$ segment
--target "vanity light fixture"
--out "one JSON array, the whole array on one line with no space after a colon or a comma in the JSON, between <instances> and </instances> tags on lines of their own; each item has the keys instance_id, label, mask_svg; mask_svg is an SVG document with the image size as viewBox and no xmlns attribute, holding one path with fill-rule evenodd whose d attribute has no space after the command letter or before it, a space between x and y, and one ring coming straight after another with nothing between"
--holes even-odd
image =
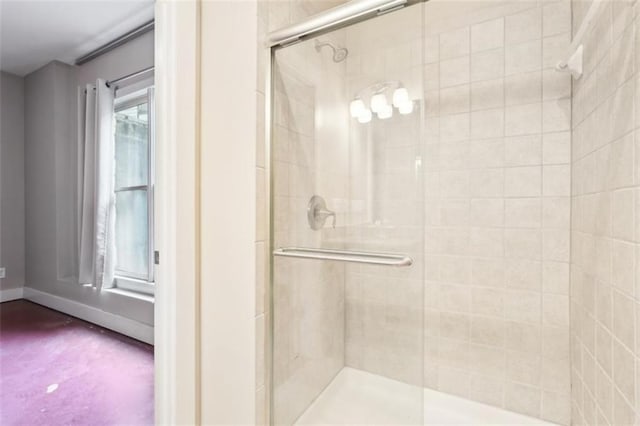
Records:
<instances>
[{"instance_id":1,"label":"vanity light fixture","mask_svg":"<svg viewBox=\"0 0 640 426\"><path fill-rule=\"evenodd\" d=\"M350 103L349 107L351 116L363 124L371 121L374 113L376 114L377 118L382 120L392 118L394 106L401 115L411 114L414 109L414 100L411 99L407 90L400 81L384 81L375 83L359 91L356 96ZM368 97L370 109L367 108L365 101ZM389 98L386 94L392 91Z\"/></svg>"},{"instance_id":2,"label":"vanity light fixture","mask_svg":"<svg viewBox=\"0 0 640 426\"><path fill-rule=\"evenodd\" d=\"M363 124L366 123L370 122L372 118L372 114L371 110L367 109L365 109L357 118L358 122Z\"/></svg>"},{"instance_id":3,"label":"vanity light fixture","mask_svg":"<svg viewBox=\"0 0 640 426\"><path fill-rule=\"evenodd\" d=\"M377 117L380 119L387 119L392 117L393 113L393 108L391 105L387 105L386 107L377 112Z\"/></svg>"},{"instance_id":4,"label":"vanity light fixture","mask_svg":"<svg viewBox=\"0 0 640 426\"><path fill-rule=\"evenodd\" d=\"M398 107L399 111L399 113L405 115L409 114L413 112L414 102L410 100L407 100L406 102L402 104Z\"/></svg>"},{"instance_id":5,"label":"vanity light fixture","mask_svg":"<svg viewBox=\"0 0 640 426\"><path fill-rule=\"evenodd\" d=\"M393 105L397 108L401 108L402 105L406 104L409 100L409 95L407 89L403 87L399 87L394 90L393 95Z\"/></svg>"},{"instance_id":6,"label":"vanity light fixture","mask_svg":"<svg viewBox=\"0 0 640 426\"><path fill-rule=\"evenodd\" d=\"M376 113L378 113L381 111L386 110L389 105L388 104L386 97L383 93L377 93L371 97L371 110Z\"/></svg>"},{"instance_id":7,"label":"vanity light fixture","mask_svg":"<svg viewBox=\"0 0 640 426\"><path fill-rule=\"evenodd\" d=\"M350 104L350 111L351 117L356 118L360 117L361 115L365 113L366 107L363 101L363 100L358 97L357 96Z\"/></svg>"}]
</instances>

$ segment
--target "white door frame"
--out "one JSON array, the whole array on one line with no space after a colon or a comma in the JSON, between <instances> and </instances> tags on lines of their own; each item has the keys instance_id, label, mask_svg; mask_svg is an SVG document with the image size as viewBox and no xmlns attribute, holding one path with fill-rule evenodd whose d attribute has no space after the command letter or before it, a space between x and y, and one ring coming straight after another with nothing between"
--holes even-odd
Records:
<instances>
[{"instance_id":1,"label":"white door frame","mask_svg":"<svg viewBox=\"0 0 640 426\"><path fill-rule=\"evenodd\" d=\"M255 240L256 206L255 146L256 142L257 0L158 0L156 4L156 97L157 135L156 156L157 248L160 252L157 278L155 323L156 425L228 424L249 425L255 422L256 321L255 316Z\"/></svg>"},{"instance_id":2,"label":"white door frame","mask_svg":"<svg viewBox=\"0 0 640 426\"><path fill-rule=\"evenodd\" d=\"M156 247L160 255L157 273L155 300L155 423L163 425L200 424L200 411L199 272L200 268L199 245L200 224L199 219L199 174L198 161L200 141L199 99L200 87L199 79L200 1L158 0L156 4L155 31L155 67L157 111L156 180Z\"/></svg>"}]
</instances>

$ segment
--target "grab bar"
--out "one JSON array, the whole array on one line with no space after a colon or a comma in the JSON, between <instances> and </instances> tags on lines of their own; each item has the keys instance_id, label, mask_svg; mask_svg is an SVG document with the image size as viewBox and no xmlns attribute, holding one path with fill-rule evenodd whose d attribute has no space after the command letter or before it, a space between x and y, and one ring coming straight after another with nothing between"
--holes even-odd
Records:
<instances>
[{"instance_id":1,"label":"grab bar","mask_svg":"<svg viewBox=\"0 0 640 426\"><path fill-rule=\"evenodd\" d=\"M323 260L327 260L388 266L403 267L412 265L413 259L405 255L370 252L363 252L342 250L290 247L274 249L273 253L275 256Z\"/></svg>"}]
</instances>

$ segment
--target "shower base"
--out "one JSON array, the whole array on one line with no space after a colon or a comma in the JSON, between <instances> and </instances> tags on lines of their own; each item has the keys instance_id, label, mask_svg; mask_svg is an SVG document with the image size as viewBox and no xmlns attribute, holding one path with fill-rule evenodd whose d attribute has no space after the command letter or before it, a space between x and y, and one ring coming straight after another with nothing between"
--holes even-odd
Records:
<instances>
[{"instance_id":1,"label":"shower base","mask_svg":"<svg viewBox=\"0 0 640 426\"><path fill-rule=\"evenodd\" d=\"M298 425L351 425L359 424L376 425L406 425L410 424L439 425L529 425L550 426L554 424L494 407L435 391L421 388L352 368L345 367L300 417L296 423ZM416 402L420 399L424 399L424 412Z\"/></svg>"}]
</instances>

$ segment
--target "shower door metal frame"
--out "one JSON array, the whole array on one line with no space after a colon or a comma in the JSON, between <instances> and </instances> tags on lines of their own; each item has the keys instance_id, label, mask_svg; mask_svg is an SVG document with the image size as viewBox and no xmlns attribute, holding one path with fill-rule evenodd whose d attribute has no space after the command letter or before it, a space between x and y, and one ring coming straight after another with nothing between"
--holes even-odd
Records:
<instances>
[{"instance_id":1,"label":"shower door metal frame","mask_svg":"<svg viewBox=\"0 0 640 426\"><path fill-rule=\"evenodd\" d=\"M269 204L267 212L269 225L269 231L267 248L268 262L268 304L269 308L266 338L265 359L265 364L268 368L265 387L268 404L268 417L269 425L274 425L273 359L274 301L274 261L275 257L274 236L274 204L273 200L274 174L272 148L273 133L272 112L274 108L273 83L273 71L275 64L275 55L277 51L302 41L365 21L373 19L381 15L394 12L415 4L427 2L429 0L352 0L340 6L335 7L311 17L303 21L268 33L265 48L269 49L269 58L265 76L265 163L269 168L265 194Z\"/></svg>"}]
</instances>

